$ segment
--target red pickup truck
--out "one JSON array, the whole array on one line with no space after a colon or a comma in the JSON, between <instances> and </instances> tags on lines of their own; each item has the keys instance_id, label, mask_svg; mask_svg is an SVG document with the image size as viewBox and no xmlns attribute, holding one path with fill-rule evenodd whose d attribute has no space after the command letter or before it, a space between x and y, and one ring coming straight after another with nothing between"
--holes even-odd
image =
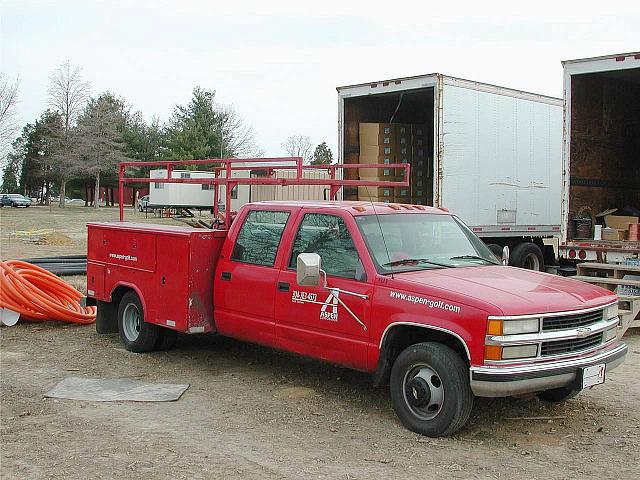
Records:
<instances>
[{"instance_id":1,"label":"red pickup truck","mask_svg":"<svg viewBox=\"0 0 640 480\"><path fill-rule=\"evenodd\" d=\"M393 406L402 423L411 430L430 436L450 435L466 424L475 396L498 397L536 393L543 400L554 402L568 399L583 389L604 382L606 374L622 362L628 349L619 339L617 299L611 292L579 281L502 265L481 240L454 215L441 209L419 206L361 202L264 202L244 205L229 228L217 230L129 223L89 223L87 294L98 302L97 332L118 332L128 351L143 352L172 347L178 333L213 332L372 373L375 385L389 384Z\"/></svg>"}]
</instances>

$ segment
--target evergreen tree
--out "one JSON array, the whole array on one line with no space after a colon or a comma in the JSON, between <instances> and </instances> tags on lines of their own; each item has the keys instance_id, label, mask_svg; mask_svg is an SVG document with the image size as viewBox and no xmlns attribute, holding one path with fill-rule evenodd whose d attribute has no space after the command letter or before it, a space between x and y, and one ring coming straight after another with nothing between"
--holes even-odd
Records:
<instances>
[{"instance_id":1,"label":"evergreen tree","mask_svg":"<svg viewBox=\"0 0 640 480\"><path fill-rule=\"evenodd\" d=\"M326 142L323 142L317 146L313 154L313 159L311 162L312 165L331 164L333 160L333 155L331 149L327 146Z\"/></svg>"}]
</instances>

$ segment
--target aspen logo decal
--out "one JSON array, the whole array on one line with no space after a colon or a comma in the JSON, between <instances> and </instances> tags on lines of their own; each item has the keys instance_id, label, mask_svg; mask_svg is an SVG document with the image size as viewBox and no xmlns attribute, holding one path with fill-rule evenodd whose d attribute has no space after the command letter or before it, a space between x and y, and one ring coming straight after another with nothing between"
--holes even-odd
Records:
<instances>
[{"instance_id":1,"label":"aspen logo decal","mask_svg":"<svg viewBox=\"0 0 640 480\"><path fill-rule=\"evenodd\" d=\"M335 291L329 293L327 297L324 301L318 301L317 293L305 292L294 290L292 293L291 301L294 303L301 304L308 303L320 305L319 320L325 320L334 322L338 322L338 314L339 292Z\"/></svg>"},{"instance_id":2,"label":"aspen logo decal","mask_svg":"<svg viewBox=\"0 0 640 480\"><path fill-rule=\"evenodd\" d=\"M431 300L427 298L410 295L400 292L390 291L390 297L394 299L402 300L410 303L417 304L425 305L429 308L433 308L447 311L455 313L460 313L461 309L460 306L450 304L446 303L441 300Z\"/></svg>"}]
</instances>

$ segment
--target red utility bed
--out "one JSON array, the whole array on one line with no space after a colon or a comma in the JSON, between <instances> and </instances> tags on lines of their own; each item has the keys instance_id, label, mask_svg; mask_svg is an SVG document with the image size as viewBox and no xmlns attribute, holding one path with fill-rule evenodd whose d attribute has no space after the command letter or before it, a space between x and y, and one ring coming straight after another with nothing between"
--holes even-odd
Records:
<instances>
[{"instance_id":1,"label":"red utility bed","mask_svg":"<svg viewBox=\"0 0 640 480\"><path fill-rule=\"evenodd\" d=\"M110 302L120 288L132 288L138 293L145 313L145 321L183 332L197 333L215 330L213 318L213 282L215 269L227 230L211 230L186 227L128 223L89 223L88 227L87 294L99 301ZM163 300L146 305L144 300L150 298Z\"/></svg>"}]
</instances>

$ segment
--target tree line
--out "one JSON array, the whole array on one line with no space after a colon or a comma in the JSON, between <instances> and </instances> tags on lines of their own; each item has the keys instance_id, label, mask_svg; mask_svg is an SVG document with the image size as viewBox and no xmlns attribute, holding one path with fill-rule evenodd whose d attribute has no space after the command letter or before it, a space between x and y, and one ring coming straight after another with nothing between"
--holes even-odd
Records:
<instances>
[{"instance_id":1,"label":"tree line","mask_svg":"<svg viewBox=\"0 0 640 480\"><path fill-rule=\"evenodd\" d=\"M232 106L215 102L215 91L195 86L190 101L185 105L176 105L169 120L163 124L155 117L149 122L124 99L108 91L91 97L91 84L83 79L81 68L65 63L55 70L50 77L47 108L36 120L24 126L7 149L5 170L0 191L9 193L20 192L47 204L53 195L59 195L59 206L64 208L69 183L77 190L82 186L90 185L94 190L94 206L98 208L101 186L117 185L116 166L120 161L187 160L192 159L258 157L265 154L256 144L253 129L247 126ZM0 78L0 133L5 147L9 138L16 134L15 121L15 105L19 80L12 82L3 74ZM332 163L332 153L324 141L312 152L310 137L295 135L288 138L283 147L291 156L302 156L307 163ZM135 172L136 176L147 176L149 168Z\"/></svg>"}]
</instances>

